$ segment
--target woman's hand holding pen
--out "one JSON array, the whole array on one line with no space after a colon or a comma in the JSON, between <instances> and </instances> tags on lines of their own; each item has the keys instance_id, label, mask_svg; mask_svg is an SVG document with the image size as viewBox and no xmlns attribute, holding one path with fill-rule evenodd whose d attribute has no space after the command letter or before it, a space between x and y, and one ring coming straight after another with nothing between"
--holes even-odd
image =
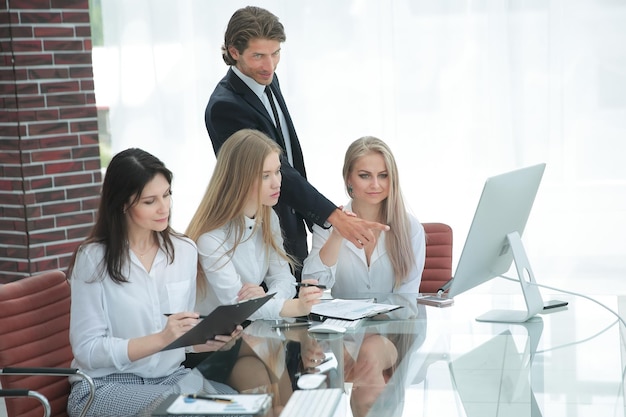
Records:
<instances>
[{"instance_id":1,"label":"woman's hand holding pen","mask_svg":"<svg viewBox=\"0 0 626 417\"><path fill-rule=\"evenodd\" d=\"M200 315L195 312L181 312L167 315L167 322L163 332L170 341L174 341L195 326L198 322Z\"/></svg>"},{"instance_id":2,"label":"woman's hand holding pen","mask_svg":"<svg viewBox=\"0 0 626 417\"><path fill-rule=\"evenodd\" d=\"M298 299L301 303L301 307L305 313L301 315L309 314L313 305L319 303L321 298L323 294L323 290L324 286L318 286L318 281L314 279L304 279L299 287L298 295Z\"/></svg>"},{"instance_id":3,"label":"woman's hand holding pen","mask_svg":"<svg viewBox=\"0 0 626 417\"><path fill-rule=\"evenodd\" d=\"M165 326L161 331L147 335L129 339L128 346L128 357L131 361L135 361L141 359L158 352L162 349L194 327L198 322L200 315L195 312L181 312L172 314L164 314L167 319Z\"/></svg>"},{"instance_id":4,"label":"woman's hand holding pen","mask_svg":"<svg viewBox=\"0 0 626 417\"><path fill-rule=\"evenodd\" d=\"M311 311L313 305L318 303L323 293L323 286L319 285L316 279L307 279L299 283L293 283L299 287L298 298L290 299L285 301L279 315L283 317L298 317L308 315Z\"/></svg>"},{"instance_id":5,"label":"woman's hand holding pen","mask_svg":"<svg viewBox=\"0 0 626 417\"><path fill-rule=\"evenodd\" d=\"M166 335L166 337L171 338L170 342L180 337L196 325L200 318L205 318L194 312L182 312L173 314L165 314L168 318L165 329L163 331ZM205 352L216 351L223 348L227 344L233 342L240 337L243 331L243 327L239 324L230 335L216 335L214 339L208 340L203 344L199 345L194 345L194 351L199 352Z\"/></svg>"}]
</instances>

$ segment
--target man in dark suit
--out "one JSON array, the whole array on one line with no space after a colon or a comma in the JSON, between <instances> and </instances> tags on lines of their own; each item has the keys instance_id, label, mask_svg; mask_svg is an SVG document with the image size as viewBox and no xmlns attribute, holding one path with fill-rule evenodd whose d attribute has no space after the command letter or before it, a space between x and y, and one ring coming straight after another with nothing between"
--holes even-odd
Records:
<instances>
[{"instance_id":1,"label":"man in dark suit","mask_svg":"<svg viewBox=\"0 0 626 417\"><path fill-rule=\"evenodd\" d=\"M281 43L286 40L284 29L278 18L265 9L249 6L236 11L231 18L225 33L225 41L222 47L223 59L230 68L225 76L217 85L209 100L205 113L205 122L216 155L224 142L235 132L244 128L256 129L263 132L280 144L284 152L281 161L282 182L280 199L275 209L280 219L286 252L301 263L308 254L307 239L305 223L310 226L315 223L323 227L331 225L344 237L360 248L375 237L373 230L387 230L388 226L363 220L347 214L321 194L307 181L303 155L297 135L280 88L278 79L274 72L280 59Z\"/></svg>"}]
</instances>

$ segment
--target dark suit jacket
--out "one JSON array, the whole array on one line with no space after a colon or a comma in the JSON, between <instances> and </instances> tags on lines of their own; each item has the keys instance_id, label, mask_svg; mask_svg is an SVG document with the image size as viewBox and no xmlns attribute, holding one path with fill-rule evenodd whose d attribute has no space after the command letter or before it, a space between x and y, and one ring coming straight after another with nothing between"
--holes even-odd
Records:
<instances>
[{"instance_id":1,"label":"dark suit jacket","mask_svg":"<svg viewBox=\"0 0 626 417\"><path fill-rule=\"evenodd\" d=\"M281 161L282 184L280 197L275 209L279 217L285 241L285 250L301 262L308 254L307 239L304 221L310 226L314 223L323 226L329 216L337 207L313 187L307 180L302 152L298 138L279 86L278 77L274 75L271 87L275 97L286 119L290 137L293 157L293 167L288 161L284 152ZM256 94L230 69L225 77L219 82L211 96L205 111L205 123L216 155L224 142L235 132L244 128L256 129L263 132L284 147L276 128L268 112Z\"/></svg>"}]
</instances>

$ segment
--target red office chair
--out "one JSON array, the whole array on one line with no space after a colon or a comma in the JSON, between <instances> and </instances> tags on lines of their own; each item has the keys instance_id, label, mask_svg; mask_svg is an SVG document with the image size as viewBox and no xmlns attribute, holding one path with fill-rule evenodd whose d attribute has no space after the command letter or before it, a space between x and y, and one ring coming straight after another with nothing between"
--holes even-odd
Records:
<instances>
[{"instance_id":1,"label":"red office chair","mask_svg":"<svg viewBox=\"0 0 626 417\"><path fill-rule=\"evenodd\" d=\"M78 370L69 368L73 356L69 341L70 287L62 271L53 271L25 278L0 286L0 386L0 397L5 397L6 409L9 417L15 416L26 417L45 416L66 417L67 400L70 390L67 378L52 378L56 376L78 375L88 380L91 387L91 396L83 412L85 414L92 402L94 393L94 385L90 377Z\"/></svg>"},{"instance_id":2,"label":"red office chair","mask_svg":"<svg viewBox=\"0 0 626 417\"><path fill-rule=\"evenodd\" d=\"M439 288L451 279L452 275L452 257L453 235L451 227L442 223L423 223L426 236L426 255L425 264L420 286L420 293L436 293Z\"/></svg>"}]
</instances>

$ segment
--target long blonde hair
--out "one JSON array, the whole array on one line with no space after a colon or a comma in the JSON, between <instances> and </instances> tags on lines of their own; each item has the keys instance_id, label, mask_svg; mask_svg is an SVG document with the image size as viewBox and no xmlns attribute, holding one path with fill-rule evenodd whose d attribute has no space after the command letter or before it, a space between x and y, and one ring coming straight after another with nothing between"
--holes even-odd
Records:
<instances>
[{"instance_id":1,"label":"long blonde hair","mask_svg":"<svg viewBox=\"0 0 626 417\"><path fill-rule=\"evenodd\" d=\"M370 136L365 136L354 141L348 148L345 155L343 170L343 176L346 188L348 190L348 180L356 160L370 153L378 153L383 157L387 170L390 185L388 198L382 203L380 216L383 222L389 225L391 230L387 232L385 244L395 274L395 282L394 287L398 287L406 278L415 264L415 255L411 243L411 228L400 186L398 168L394 157L388 145L380 139Z\"/></svg>"},{"instance_id":2,"label":"long blonde hair","mask_svg":"<svg viewBox=\"0 0 626 417\"><path fill-rule=\"evenodd\" d=\"M220 149L212 176L199 206L190 222L185 234L197 243L201 235L230 223L227 233L227 239L234 235L234 245L224 254L230 259L243 238L245 229L245 220L244 209L251 191L261 181L265 159L272 153L281 154L281 148L273 141L260 131L249 129L242 129L231 135ZM267 257L273 249L291 265L291 260L280 245L275 240L271 230L271 207L260 204L261 187L258 187L258 197L259 205L255 219L255 230L260 226ZM199 261L197 280L198 296L202 297L206 292L206 278Z\"/></svg>"}]
</instances>

